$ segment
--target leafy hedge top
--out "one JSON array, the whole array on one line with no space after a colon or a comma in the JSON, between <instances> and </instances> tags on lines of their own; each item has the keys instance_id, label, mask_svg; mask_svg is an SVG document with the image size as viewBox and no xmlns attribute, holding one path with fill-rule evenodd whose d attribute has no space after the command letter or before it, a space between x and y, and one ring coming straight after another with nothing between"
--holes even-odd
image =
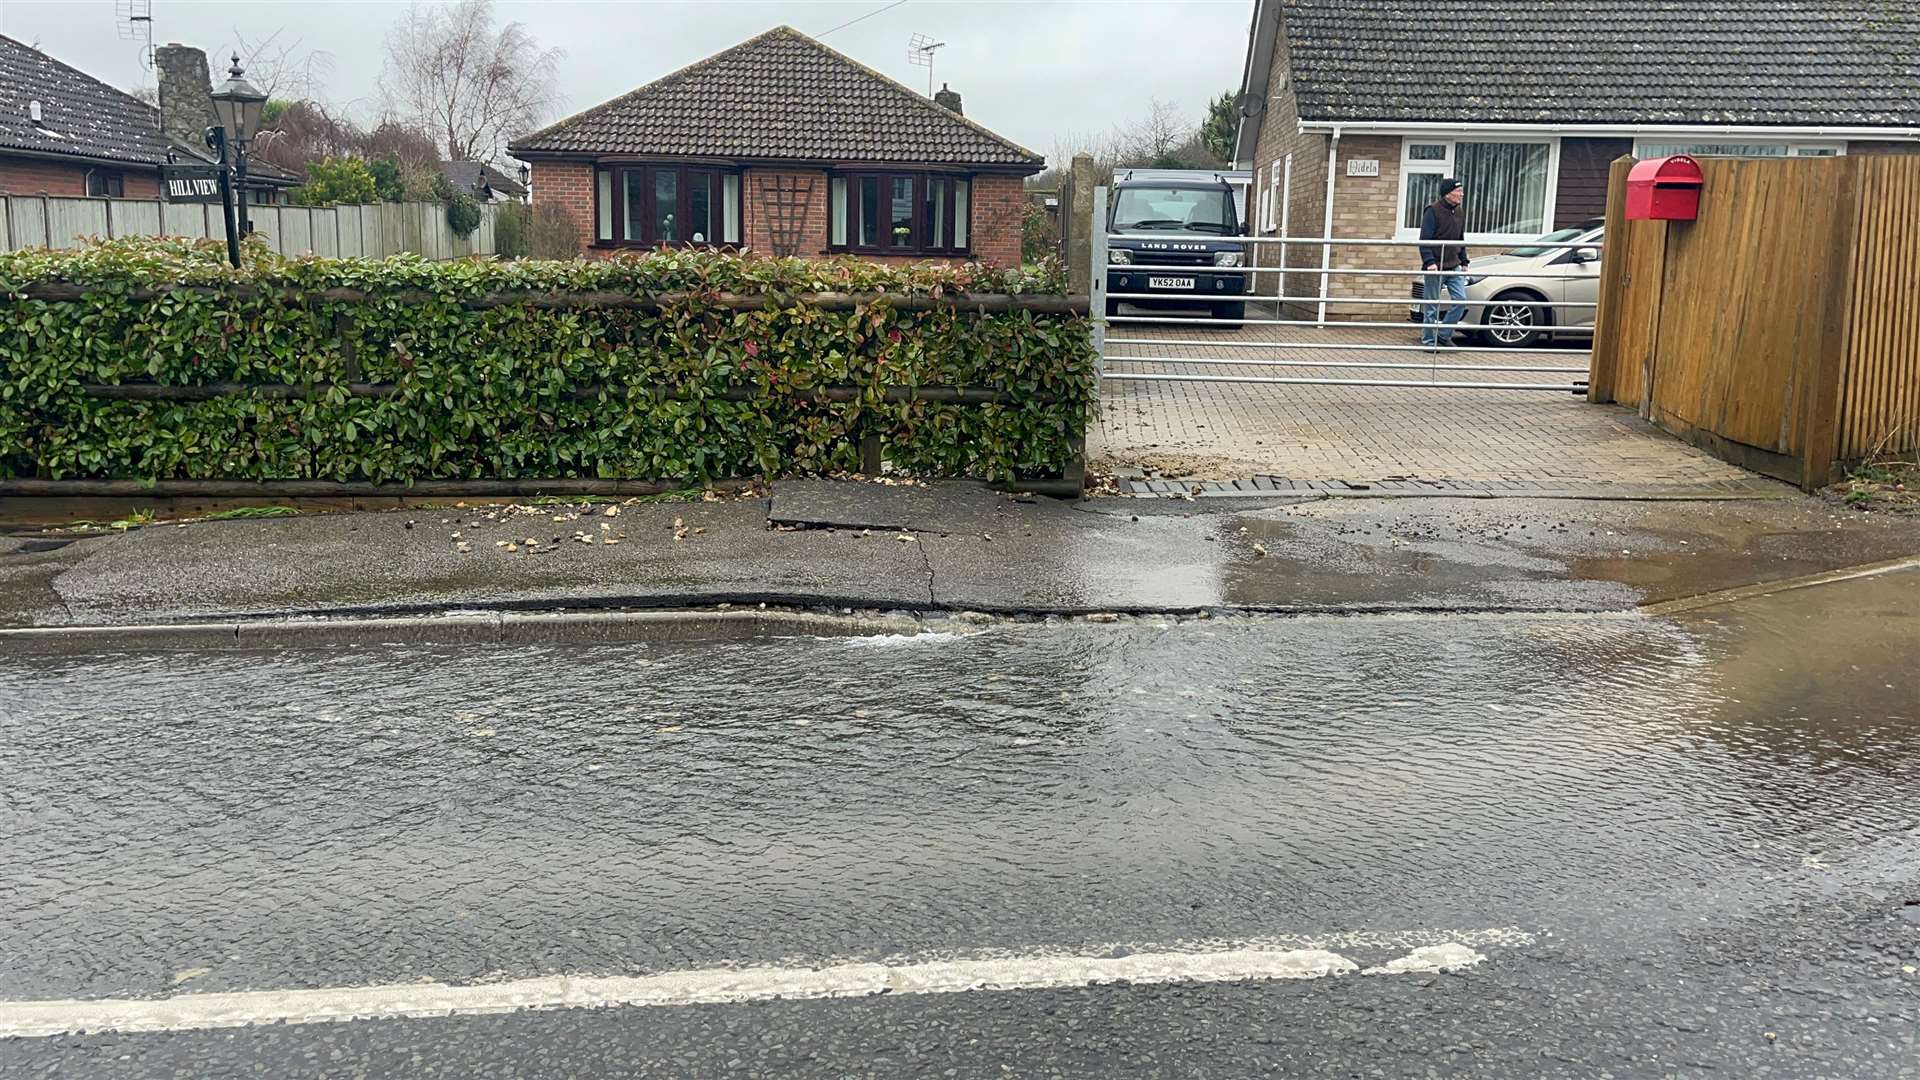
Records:
<instances>
[{"instance_id":1,"label":"leafy hedge top","mask_svg":"<svg viewBox=\"0 0 1920 1080\"><path fill-rule=\"evenodd\" d=\"M495 292L568 292L607 291L638 295L683 291L730 293L889 292L930 295L960 293L1060 294L1065 281L1056 263L1034 270L997 268L978 263L886 265L849 257L816 260L672 249L600 260L431 261L413 254L381 258L281 258L251 240L240 270L228 267L222 242L177 238L126 238L65 250L30 249L0 254L0 293L16 293L29 284L52 282L131 288L176 284L203 286L243 283L271 289L350 288L429 291L453 299Z\"/></svg>"},{"instance_id":2,"label":"leafy hedge top","mask_svg":"<svg viewBox=\"0 0 1920 1080\"><path fill-rule=\"evenodd\" d=\"M1077 459L1093 401L1096 358L1085 317L1021 309L980 313L936 304L929 311L882 302L830 308L805 302L803 293L971 294L1058 291L1059 274L963 265L886 266L851 259L815 261L671 250L598 262L279 258L256 245L239 271L225 265L223 245L181 240L127 240L62 252L26 251L0 255L0 297L38 283L80 285L82 300L22 299L0 304L0 475L52 478L417 480L602 476L673 480L828 472L860 466L859 442L877 436L892 464L925 475L1013 478L1059 474ZM463 305L469 297L595 291L661 299L657 306ZM88 388L142 383L163 388L236 383L213 397L124 398ZM964 387L992 392L989 402L940 403L891 392L925 387ZM717 302L721 293L765 297L749 310ZM325 296L331 288L356 290L358 299Z\"/></svg>"}]
</instances>

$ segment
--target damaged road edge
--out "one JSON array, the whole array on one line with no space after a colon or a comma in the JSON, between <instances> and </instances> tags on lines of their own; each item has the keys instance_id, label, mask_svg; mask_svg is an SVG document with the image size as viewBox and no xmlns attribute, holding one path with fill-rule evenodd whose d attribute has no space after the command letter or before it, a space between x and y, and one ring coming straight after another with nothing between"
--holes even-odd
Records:
<instances>
[{"instance_id":1,"label":"damaged road edge","mask_svg":"<svg viewBox=\"0 0 1920 1080\"><path fill-rule=\"evenodd\" d=\"M1106 624L1137 620L1205 621L1217 618L1488 617L1613 617L1634 615L1631 608L1549 611L1530 608L1413 608L1391 605L1366 605L1342 608L1226 608L1167 610L1035 611L801 609L780 607L658 610L458 611L426 615L215 619L204 622L0 628L0 655L78 653L107 649L291 648L336 645L597 643L744 640L784 636L835 637L912 636L935 632L978 632L995 625L1069 621Z\"/></svg>"}]
</instances>

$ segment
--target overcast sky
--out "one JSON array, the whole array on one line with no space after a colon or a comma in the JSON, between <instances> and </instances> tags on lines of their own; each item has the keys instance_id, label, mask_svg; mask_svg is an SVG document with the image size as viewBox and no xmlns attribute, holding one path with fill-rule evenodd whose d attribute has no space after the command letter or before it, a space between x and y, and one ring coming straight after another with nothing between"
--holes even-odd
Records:
<instances>
[{"instance_id":1,"label":"overcast sky","mask_svg":"<svg viewBox=\"0 0 1920 1080\"><path fill-rule=\"evenodd\" d=\"M866 14L879 12L825 36L827 44L925 93L927 69L908 64L908 39L917 32L946 43L936 54L935 78L962 92L968 116L1044 155L1075 135L1106 131L1144 115L1152 98L1174 102L1197 122L1208 99L1238 87L1253 0L910 0L884 11L891 0L765 3L740 0L495 0L499 20L525 22L542 44L563 49L561 116L589 107L783 22L814 35ZM155 44L178 41L223 57L238 35L254 42L275 35L331 55L334 66L325 98L365 120L377 113L383 37L408 5L398 0L151 0ZM133 88L153 81L140 59L140 44L120 37L118 12L128 0L0 0L0 31L118 87Z\"/></svg>"}]
</instances>

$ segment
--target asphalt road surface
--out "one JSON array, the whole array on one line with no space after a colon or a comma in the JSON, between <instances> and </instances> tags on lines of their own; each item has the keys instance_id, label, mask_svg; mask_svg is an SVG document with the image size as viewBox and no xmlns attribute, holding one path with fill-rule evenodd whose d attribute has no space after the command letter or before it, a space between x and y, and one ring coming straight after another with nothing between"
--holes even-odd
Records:
<instances>
[{"instance_id":1,"label":"asphalt road surface","mask_svg":"<svg viewBox=\"0 0 1920 1080\"><path fill-rule=\"evenodd\" d=\"M505 649L389 646L0 658L0 1077L1089 1076L1920 1077L1920 573L1893 573L1672 615L1312 618L1012 625L912 638Z\"/></svg>"}]
</instances>

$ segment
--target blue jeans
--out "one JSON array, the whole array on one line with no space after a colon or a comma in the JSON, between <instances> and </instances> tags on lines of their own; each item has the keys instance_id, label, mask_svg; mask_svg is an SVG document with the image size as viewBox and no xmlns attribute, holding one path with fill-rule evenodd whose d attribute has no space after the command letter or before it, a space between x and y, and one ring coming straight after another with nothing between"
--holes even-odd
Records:
<instances>
[{"instance_id":1,"label":"blue jeans","mask_svg":"<svg viewBox=\"0 0 1920 1080\"><path fill-rule=\"evenodd\" d=\"M1466 297L1466 274L1459 272L1446 271L1424 274L1424 296L1429 302L1424 309L1422 342L1425 346L1452 345L1453 327L1465 317L1466 309L1463 303ZM1440 299L1443 287L1454 303L1446 309L1443 327L1440 304L1432 302Z\"/></svg>"}]
</instances>

